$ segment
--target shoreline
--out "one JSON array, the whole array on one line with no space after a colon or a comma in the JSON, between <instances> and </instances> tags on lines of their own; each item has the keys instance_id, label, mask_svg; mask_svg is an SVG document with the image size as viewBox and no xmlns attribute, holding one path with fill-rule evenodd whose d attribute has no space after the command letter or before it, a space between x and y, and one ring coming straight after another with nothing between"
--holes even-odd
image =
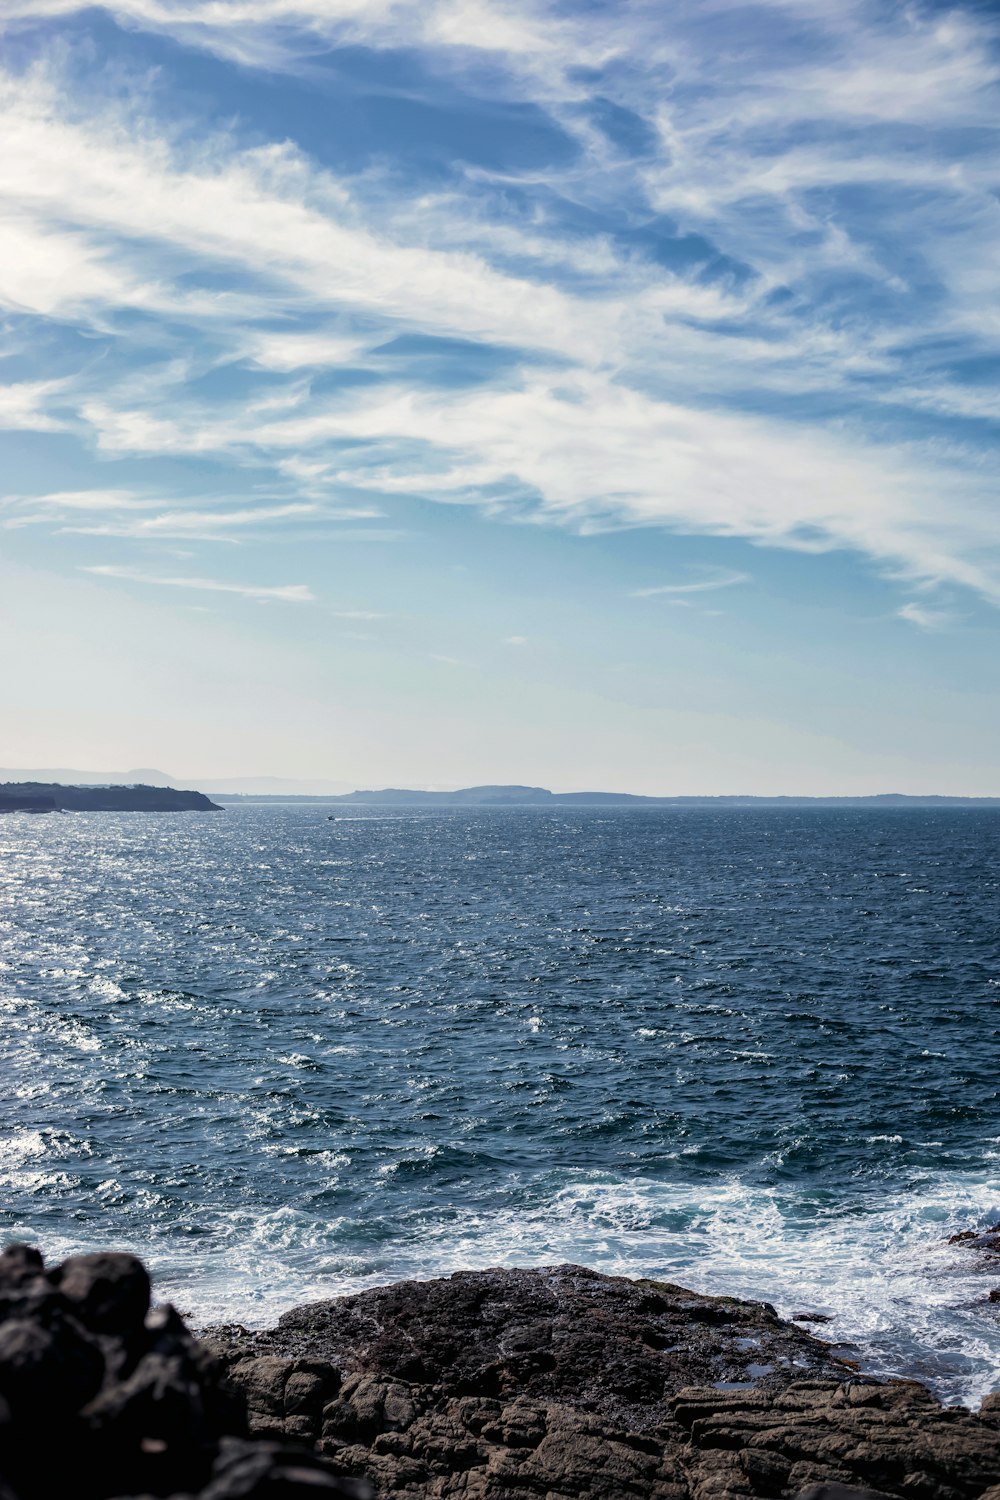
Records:
<instances>
[{"instance_id":1,"label":"shoreline","mask_svg":"<svg viewBox=\"0 0 1000 1500\"><path fill-rule=\"evenodd\" d=\"M1000 1500L1000 1393L988 1396L978 1412L943 1405L920 1381L870 1377L803 1321L783 1321L768 1302L705 1295L670 1282L605 1274L573 1264L463 1271L425 1281L404 1281L290 1309L273 1328L253 1331L234 1323L195 1334L171 1305L152 1306L149 1276L137 1257L105 1251L46 1266L39 1251L17 1244L0 1255L0 1497L4 1500L156 1500L389 1500L769 1500ZM974 1248L992 1248L1000 1229L974 1237Z\"/></svg>"},{"instance_id":2,"label":"shoreline","mask_svg":"<svg viewBox=\"0 0 1000 1500\"><path fill-rule=\"evenodd\" d=\"M871 1495L976 1500L1000 1480L1000 1394L986 1398L979 1412L944 1406L920 1381L871 1377L801 1322L783 1321L768 1303L699 1294L671 1283L605 1275L582 1266L562 1265L525 1270L500 1268L395 1284L292 1309L271 1329L250 1331L236 1324L204 1331L203 1338L247 1399L253 1431L264 1437L303 1439L345 1472L372 1482L379 1494L504 1499L542 1495L577 1500L624 1494L678 1500L805 1494L812 1484L841 1484Z\"/></svg>"},{"instance_id":3,"label":"shoreline","mask_svg":"<svg viewBox=\"0 0 1000 1500\"><path fill-rule=\"evenodd\" d=\"M232 1261L212 1254L203 1261L203 1246L134 1236L116 1242L149 1262L158 1297L175 1302L196 1333L235 1323L263 1335L291 1310L310 1303L370 1293L402 1281L424 1283L445 1279L455 1272L498 1267L535 1267L556 1262L583 1264L612 1277L686 1285L694 1294L771 1302L780 1318L798 1324L801 1312L815 1316L802 1324L856 1363L860 1372L878 1379L918 1379L946 1406L976 1410L984 1397L1000 1389L1000 1302L990 1295L1000 1284L1000 1266L989 1230L934 1234L893 1243L891 1260L872 1265L870 1284L856 1255L849 1266L831 1267L840 1277L824 1281L829 1256L809 1267L808 1242L771 1246L766 1256L727 1266L709 1242L690 1239L690 1255L665 1263L661 1256L592 1255L593 1244L555 1240L547 1246L466 1243L465 1254L386 1256L384 1264L347 1267L333 1257L262 1249L255 1266L247 1253ZM54 1255L101 1249L107 1238L88 1236L83 1243L62 1236L52 1247ZM20 1225L20 1237L30 1236L32 1226ZM896 1306L886 1303L895 1284Z\"/></svg>"},{"instance_id":4,"label":"shoreline","mask_svg":"<svg viewBox=\"0 0 1000 1500\"><path fill-rule=\"evenodd\" d=\"M327 1266L325 1275L312 1275L301 1258L272 1276L273 1266L265 1260L267 1275L257 1282L244 1264L226 1295L220 1295L220 1266L213 1272L212 1291L204 1296L175 1260L162 1294L177 1298L199 1331L235 1323L264 1335L289 1311L307 1304L368 1294L400 1282L424 1284L449 1278L454 1272L537 1267L557 1262L585 1265L610 1277L681 1284L700 1297L727 1296L752 1303L770 1302L781 1319L811 1330L875 1380L918 1379L947 1407L976 1410L983 1398L1000 1389L997 1340L1000 1335L1000 1301L990 1293L1000 1288L1000 1264L994 1235L964 1229L950 1235L939 1232L893 1242L891 1259L873 1265L867 1280L858 1247L849 1266L808 1265L809 1241L769 1246L765 1259L728 1264L708 1240L686 1257L622 1255L593 1256L594 1245L556 1238L546 1246L523 1243L498 1260L498 1244L464 1245L465 1253L403 1258L363 1276ZM824 1273L838 1272L837 1279L824 1280ZM896 1303L888 1302L895 1284ZM869 1248L878 1250L878 1235Z\"/></svg>"}]
</instances>

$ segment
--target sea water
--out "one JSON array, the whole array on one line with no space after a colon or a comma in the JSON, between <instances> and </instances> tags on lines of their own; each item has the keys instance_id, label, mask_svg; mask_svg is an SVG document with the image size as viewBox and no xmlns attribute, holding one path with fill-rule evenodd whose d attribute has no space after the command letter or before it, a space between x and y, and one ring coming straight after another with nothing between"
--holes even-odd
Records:
<instances>
[{"instance_id":1,"label":"sea water","mask_svg":"<svg viewBox=\"0 0 1000 1500\"><path fill-rule=\"evenodd\" d=\"M947 1400L971 1402L1000 1384L1000 1309L986 1297L1000 1273L948 1236L999 1220L1000 812L965 810L337 810L309 805L232 807L221 814L12 816L0 821L0 1234L38 1242L50 1257L103 1246L129 1247L149 1259L159 1290L197 1320L265 1324L294 1302L466 1267L570 1262L771 1301L781 1313L826 1313L823 1335L854 1344L863 1369L928 1379Z\"/></svg>"}]
</instances>

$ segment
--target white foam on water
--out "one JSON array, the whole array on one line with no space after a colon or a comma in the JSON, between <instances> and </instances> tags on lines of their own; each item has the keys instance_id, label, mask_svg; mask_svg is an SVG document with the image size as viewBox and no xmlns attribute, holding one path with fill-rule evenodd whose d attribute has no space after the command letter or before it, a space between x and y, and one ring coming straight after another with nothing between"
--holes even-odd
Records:
<instances>
[{"instance_id":1,"label":"white foam on water","mask_svg":"<svg viewBox=\"0 0 1000 1500\"><path fill-rule=\"evenodd\" d=\"M19 1129L0 1138L0 1166L7 1170L17 1169L28 1161L44 1155L46 1150L45 1141L40 1130Z\"/></svg>"},{"instance_id":2,"label":"white foam on water","mask_svg":"<svg viewBox=\"0 0 1000 1500\"><path fill-rule=\"evenodd\" d=\"M870 1373L920 1378L946 1401L974 1406L1000 1383L1000 1310L986 1299L1000 1272L965 1247L948 1244L948 1236L961 1228L981 1228L1000 1217L1000 1182L996 1177L928 1178L911 1195L859 1195L850 1209L788 1190L726 1182L688 1185L578 1173L545 1195L528 1181L510 1184L509 1207L435 1212L399 1205L384 1221L361 1223L288 1205L261 1214L240 1209L178 1241L176 1230L127 1246L151 1260L160 1296L173 1300L201 1326L229 1320L265 1327L296 1303L344 1294L405 1278L430 1278L462 1269L576 1262L609 1273L670 1279L698 1291L768 1301L785 1317L801 1312L826 1314L832 1321L810 1329L831 1342L857 1344L848 1354ZM90 1247L45 1236L46 1250L53 1256Z\"/></svg>"}]
</instances>

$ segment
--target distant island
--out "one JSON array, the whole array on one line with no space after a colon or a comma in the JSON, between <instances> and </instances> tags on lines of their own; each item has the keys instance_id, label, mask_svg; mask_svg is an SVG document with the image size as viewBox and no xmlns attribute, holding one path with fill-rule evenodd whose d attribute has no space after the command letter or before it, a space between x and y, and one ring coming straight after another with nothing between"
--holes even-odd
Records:
<instances>
[{"instance_id":1,"label":"distant island","mask_svg":"<svg viewBox=\"0 0 1000 1500\"><path fill-rule=\"evenodd\" d=\"M77 811L139 811L144 812L221 811L220 807L201 792L143 785L75 786L52 783L26 781L0 784L0 814L24 813L35 814Z\"/></svg>"},{"instance_id":2,"label":"distant island","mask_svg":"<svg viewBox=\"0 0 1000 1500\"><path fill-rule=\"evenodd\" d=\"M555 793L543 787L513 785L484 785L449 791L434 791L394 788L359 790L335 796L240 796L217 794L222 802L272 802L321 803L354 806L447 808L452 807L651 807L734 808L773 807L894 808L1000 807L1000 798L986 798L888 793L854 797L756 796L738 795L657 797L615 792L589 791Z\"/></svg>"}]
</instances>

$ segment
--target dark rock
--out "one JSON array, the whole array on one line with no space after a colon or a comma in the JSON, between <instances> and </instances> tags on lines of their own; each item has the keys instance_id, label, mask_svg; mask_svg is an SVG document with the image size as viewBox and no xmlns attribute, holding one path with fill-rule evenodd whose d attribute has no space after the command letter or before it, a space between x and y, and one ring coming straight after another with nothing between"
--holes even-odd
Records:
<instances>
[{"instance_id":1,"label":"dark rock","mask_svg":"<svg viewBox=\"0 0 1000 1500\"><path fill-rule=\"evenodd\" d=\"M0 1389L16 1419L21 1423L33 1421L46 1409L56 1415L75 1412L98 1390L103 1376L104 1363L100 1350L68 1321L54 1321L49 1327L27 1317L8 1319L0 1324Z\"/></svg>"},{"instance_id":2,"label":"dark rock","mask_svg":"<svg viewBox=\"0 0 1000 1500\"><path fill-rule=\"evenodd\" d=\"M979 1250L990 1256L1000 1256L1000 1225L993 1225L981 1231L966 1230L950 1236L948 1240L948 1244L961 1244L968 1248Z\"/></svg>"},{"instance_id":3,"label":"dark rock","mask_svg":"<svg viewBox=\"0 0 1000 1500\"><path fill-rule=\"evenodd\" d=\"M703 1297L669 1284L610 1277L563 1265L534 1271L493 1270L389 1287L293 1310L267 1333L217 1329L212 1344L248 1396L253 1421L275 1424L285 1433L315 1431L315 1389L292 1374L303 1366L341 1387L323 1407L316 1445L347 1471L373 1479L381 1494L428 1500L736 1500L780 1496L827 1500L979 1500L1000 1475L1000 1395L979 1414L944 1409L922 1385L845 1376L845 1364L829 1345L779 1318L767 1304Z\"/></svg>"},{"instance_id":4,"label":"dark rock","mask_svg":"<svg viewBox=\"0 0 1000 1500\"><path fill-rule=\"evenodd\" d=\"M790 1322L809 1323L825 1324L833 1321L832 1315L817 1313L800 1312L791 1315Z\"/></svg>"},{"instance_id":5,"label":"dark rock","mask_svg":"<svg viewBox=\"0 0 1000 1500\"><path fill-rule=\"evenodd\" d=\"M215 1336L236 1377L236 1361L249 1355L320 1361L343 1376L363 1372L415 1386L443 1384L457 1394L504 1399L520 1392L580 1401L624 1422L647 1419L651 1410L661 1414L669 1392L691 1382L747 1380L747 1364L786 1366L836 1377L841 1371L826 1345L781 1321L770 1306L724 1298L703 1298L671 1284L604 1276L579 1267L563 1266L532 1271L498 1270L459 1273L444 1280L402 1283L291 1311L268 1334L231 1334L219 1329Z\"/></svg>"},{"instance_id":6,"label":"dark rock","mask_svg":"<svg viewBox=\"0 0 1000 1500\"><path fill-rule=\"evenodd\" d=\"M44 1274L44 1258L36 1248L22 1243L14 1243L7 1246L0 1255L0 1281L17 1281L26 1277L40 1276Z\"/></svg>"},{"instance_id":7,"label":"dark rock","mask_svg":"<svg viewBox=\"0 0 1000 1500\"><path fill-rule=\"evenodd\" d=\"M24 1245L10 1245L0 1256L0 1319L21 1314L26 1311L36 1311L43 1302L54 1305L58 1299L45 1274L42 1258L36 1250Z\"/></svg>"},{"instance_id":8,"label":"dark rock","mask_svg":"<svg viewBox=\"0 0 1000 1500\"><path fill-rule=\"evenodd\" d=\"M224 1380L219 1364L170 1307L149 1312L149 1282L145 1269L135 1257L109 1254L74 1257L47 1272L39 1252L17 1245L0 1256L0 1500L107 1500L111 1496L185 1500L300 1500L323 1495L357 1498L371 1494L369 1486L340 1479L322 1455L286 1442L263 1445L247 1437L246 1403ZM320 1436L322 1401L337 1385L327 1374L303 1369L293 1395L297 1410L312 1414L312 1426L299 1433L307 1439Z\"/></svg>"},{"instance_id":9,"label":"dark rock","mask_svg":"<svg viewBox=\"0 0 1000 1500\"><path fill-rule=\"evenodd\" d=\"M922 1384L849 1375L832 1347L778 1316L768 1304L701 1296L667 1283L607 1277L576 1267L470 1272L433 1282L405 1283L294 1310L265 1334L230 1327L199 1343L170 1306L147 1312L148 1286L141 1264L127 1256L80 1256L47 1273L38 1253L19 1247L0 1257L0 1500L315 1500L324 1496L363 1500L373 1492L416 1500L629 1500L1000 1500L1000 1395L986 1398L979 1413L943 1408Z\"/></svg>"},{"instance_id":10,"label":"dark rock","mask_svg":"<svg viewBox=\"0 0 1000 1500\"><path fill-rule=\"evenodd\" d=\"M868 1489L860 1489L834 1482L811 1485L799 1493L795 1500L886 1500L886 1497L878 1492Z\"/></svg>"},{"instance_id":11,"label":"dark rock","mask_svg":"<svg viewBox=\"0 0 1000 1500\"><path fill-rule=\"evenodd\" d=\"M84 1325L99 1333L118 1334L141 1327L149 1309L151 1293L149 1278L141 1261L132 1255L106 1253L70 1257L50 1276Z\"/></svg>"},{"instance_id":12,"label":"dark rock","mask_svg":"<svg viewBox=\"0 0 1000 1500\"><path fill-rule=\"evenodd\" d=\"M261 1358L238 1363L230 1367L229 1380L244 1392L250 1412L257 1418L263 1417L281 1419L284 1414L284 1392L285 1384L292 1367L292 1361L274 1356L265 1356Z\"/></svg>"},{"instance_id":13,"label":"dark rock","mask_svg":"<svg viewBox=\"0 0 1000 1500\"><path fill-rule=\"evenodd\" d=\"M279 1444L228 1439L223 1441L213 1469L211 1481L203 1491L201 1500L312 1500L334 1500L369 1500L371 1492L367 1484L335 1476L323 1461L308 1452L297 1452Z\"/></svg>"}]
</instances>

